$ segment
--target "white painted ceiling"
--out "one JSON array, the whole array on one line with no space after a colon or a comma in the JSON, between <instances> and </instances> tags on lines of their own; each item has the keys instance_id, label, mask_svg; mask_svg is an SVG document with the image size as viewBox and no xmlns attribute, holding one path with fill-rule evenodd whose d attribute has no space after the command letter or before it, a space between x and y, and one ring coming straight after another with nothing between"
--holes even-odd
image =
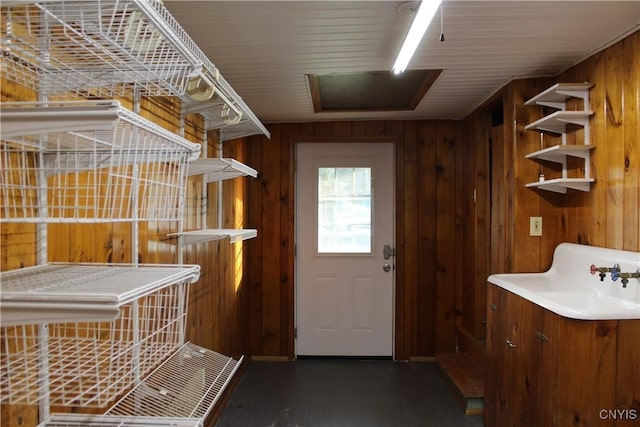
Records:
<instances>
[{"instance_id":1,"label":"white painted ceiling","mask_svg":"<svg viewBox=\"0 0 640 427\"><path fill-rule=\"evenodd\" d=\"M469 1L445 0L442 18L445 41L440 43L441 15L437 14L408 68L443 68L443 72L417 108L411 112L314 113L305 74L314 74L390 70L414 15L399 8L403 1L195 1L165 0L164 4L263 123L296 122L355 119L459 119L465 117L512 78L555 75L626 35L640 29L640 0L606 1Z\"/></svg>"}]
</instances>

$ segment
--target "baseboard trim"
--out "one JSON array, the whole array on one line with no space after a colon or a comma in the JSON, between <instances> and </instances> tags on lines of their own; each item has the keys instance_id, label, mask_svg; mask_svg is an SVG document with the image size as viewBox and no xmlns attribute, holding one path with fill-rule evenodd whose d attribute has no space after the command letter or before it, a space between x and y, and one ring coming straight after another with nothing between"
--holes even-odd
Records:
<instances>
[{"instance_id":1,"label":"baseboard trim","mask_svg":"<svg viewBox=\"0 0 640 427\"><path fill-rule=\"evenodd\" d=\"M430 363L432 363L436 362L436 358L432 356L411 356L409 359L410 362Z\"/></svg>"},{"instance_id":2,"label":"baseboard trim","mask_svg":"<svg viewBox=\"0 0 640 427\"><path fill-rule=\"evenodd\" d=\"M252 361L263 362L286 362L290 361L288 357L286 356L281 356L259 355L252 355L251 358Z\"/></svg>"}]
</instances>

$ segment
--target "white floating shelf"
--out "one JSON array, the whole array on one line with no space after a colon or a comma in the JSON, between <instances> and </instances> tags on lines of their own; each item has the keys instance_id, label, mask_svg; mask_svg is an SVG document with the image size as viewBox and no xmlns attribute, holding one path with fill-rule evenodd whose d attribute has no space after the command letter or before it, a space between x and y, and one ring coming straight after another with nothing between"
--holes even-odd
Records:
<instances>
[{"instance_id":1,"label":"white floating shelf","mask_svg":"<svg viewBox=\"0 0 640 427\"><path fill-rule=\"evenodd\" d=\"M560 109L564 109L564 106L567 100L571 98L580 98L584 100L587 99L589 89L594 85L590 83L558 83L533 97L525 102L525 105L542 105Z\"/></svg>"},{"instance_id":2,"label":"white floating shelf","mask_svg":"<svg viewBox=\"0 0 640 427\"><path fill-rule=\"evenodd\" d=\"M537 159L549 161L561 164L565 164L566 158L568 156L576 157L586 159L589 157L589 151L595 148L593 145L556 145L542 150L527 154L525 157L528 159Z\"/></svg>"},{"instance_id":3,"label":"white floating shelf","mask_svg":"<svg viewBox=\"0 0 640 427\"><path fill-rule=\"evenodd\" d=\"M111 321L117 317L121 307L144 296L149 295L165 287L178 283L193 283L199 279L200 265L169 265L81 264L51 263L27 268L0 273L0 299L2 307L0 321L1 326L41 323L53 323L87 321Z\"/></svg>"},{"instance_id":4,"label":"white floating shelf","mask_svg":"<svg viewBox=\"0 0 640 427\"><path fill-rule=\"evenodd\" d=\"M183 244L187 245L228 238L232 244L233 243L257 237L257 229L205 229L203 230L197 230L168 234L169 237L177 236L183 239Z\"/></svg>"},{"instance_id":5,"label":"white floating shelf","mask_svg":"<svg viewBox=\"0 0 640 427\"><path fill-rule=\"evenodd\" d=\"M257 177L257 171L254 169L234 159L228 158L208 158L204 159L198 159L190 162L188 176L200 175L204 175L206 183L213 182L245 176Z\"/></svg>"},{"instance_id":6,"label":"white floating shelf","mask_svg":"<svg viewBox=\"0 0 640 427\"><path fill-rule=\"evenodd\" d=\"M552 179L543 181L534 182L526 184L526 187L531 188L538 188L544 190L560 193L567 193L567 189L573 189L588 192L590 189L590 184L596 181L592 178L560 178L556 179Z\"/></svg>"},{"instance_id":7,"label":"white floating shelf","mask_svg":"<svg viewBox=\"0 0 640 427\"><path fill-rule=\"evenodd\" d=\"M557 111L525 126L525 129L530 130L546 131L558 134L562 134L566 133L567 124L573 124L582 126L586 126L588 124L589 118L593 113L592 111Z\"/></svg>"},{"instance_id":8,"label":"white floating shelf","mask_svg":"<svg viewBox=\"0 0 640 427\"><path fill-rule=\"evenodd\" d=\"M141 383L107 411L107 415L150 417L169 417L205 419L218 400L244 359L236 360L210 350L192 344L188 342L157 369L145 378Z\"/></svg>"}]
</instances>

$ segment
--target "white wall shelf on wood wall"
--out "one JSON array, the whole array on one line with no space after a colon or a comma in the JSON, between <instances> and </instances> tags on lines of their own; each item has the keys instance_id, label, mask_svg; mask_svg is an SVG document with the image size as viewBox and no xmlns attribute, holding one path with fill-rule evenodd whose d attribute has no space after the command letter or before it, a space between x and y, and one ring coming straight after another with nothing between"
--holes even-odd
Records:
<instances>
[{"instance_id":1,"label":"white wall shelf on wood wall","mask_svg":"<svg viewBox=\"0 0 640 427\"><path fill-rule=\"evenodd\" d=\"M546 131L561 135L567 133L567 125L571 124L577 125L585 127L588 122L589 118L593 113L592 111L557 111L538 120L526 126L525 129L530 130Z\"/></svg>"},{"instance_id":2,"label":"white wall shelf on wood wall","mask_svg":"<svg viewBox=\"0 0 640 427\"><path fill-rule=\"evenodd\" d=\"M567 156L570 156L585 159L589 157L589 151L596 147L590 145L557 145L525 155L527 159L538 159L563 164Z\"/></svg>"},{"instance_id":3,"label":"white wall shelf on wood wall","mask_svg":"<svg viewBox=\"0 0 640 427\"><path fill-rule=\"evenodd\" d=\"M559 193L567 193L567 189L573 189L583 191L589 191L590 187L590 184L594 182L594 178L558 178L549 180L534 182L526 184L526 188L537 188Z\"/></svg>"},{"instance_id":4,"label":"white wall shelf on wood wall","mask_svg":"<svg viewBox=\"0 0 640 427\"><path fill-rule=\"evenodd\" d=\"M583 191L589 191L591 183L595 181L590 175L590 153L594 147L590 145L590 116L594 114L589 108L589 90L593 85L585 81L585 83L559 83L552 86L526 101L524 105L536 105L554 108L558 110L539 119L525 126L525 129L561 135L562 144L548 147L526 155L527 159L557 163L562 165L562 177L537 181L526 184L526 188L534 188L561 193L566 193L568 188ZM567 161L567 157L576 157L584 160L584 171L583 176L575 177L569 177ZM583 128L583 139L582 144L567 144L567 133L572 132L576 125ZM573 98L582 99L582 110L567 111L567 102Z\"/></svg>"},{"instance_id":5,"label":"white wall shelf on wood wall","mask_svg":"<svg viewBox=\"0 0 640 427\"><path fill-rule=\"evenodd\" d=\"M202 230L197 230L174 233L168 234L168 236L173 237L177 236L182 239L182 244L189 245L228 238L232 244L233 243L257 237L257 229L204 229Z\"/></svg>"},{"instance_id":6,"label":"white wall shelf on wood wall","mask_svg":"<svg viewBox=\"0 0 640 427\"><path fill-rule=\"evenodd\" d=\"M579 98L584 99L588 98L588 91L594 85L584 82L586 83L558 83L552 86L526 101L524 105L538 105L549 106L558 109L564 110L565 108L566 101L572 98Z\"/></svg>"},{"instance_id":7,"label":"white wall shelf on wood wall","mask_svg":"<svg viewBox=\"0 0 640 427\"><path fill-rule=\"evenodd\" d=\"M189 167L188 176L203 175L205 183L214 182L245 176L256 178L258 172L254 169L234 159L228 158L205 158L196 160L189 162Z\"/></svg>"}]
</instances>

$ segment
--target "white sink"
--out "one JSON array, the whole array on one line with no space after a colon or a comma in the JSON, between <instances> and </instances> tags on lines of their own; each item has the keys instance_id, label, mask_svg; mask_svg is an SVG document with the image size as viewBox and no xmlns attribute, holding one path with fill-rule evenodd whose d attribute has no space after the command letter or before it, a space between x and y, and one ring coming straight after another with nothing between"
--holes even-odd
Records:
<instances>
[{"instance_id":1,"label":"white sink","mask_svg":"<svg viewBox=\"0 0 640 427\"><path fill-rule=\"evenodd\" d=\"M551 268L542 273L495 274L488 277L489 282L524 298L560 315L570 318L588 320L623 319L640 319L640 279L634 278L629 279L625 289L620 278L613 282L609 272L602 282L598 274L592 275L590 269L592 263L598 267L612 267L619 263L621 273L636 272L640 267L640 253L567 243L562 243L556 247Z\"/></svg>"}]
</instances>

